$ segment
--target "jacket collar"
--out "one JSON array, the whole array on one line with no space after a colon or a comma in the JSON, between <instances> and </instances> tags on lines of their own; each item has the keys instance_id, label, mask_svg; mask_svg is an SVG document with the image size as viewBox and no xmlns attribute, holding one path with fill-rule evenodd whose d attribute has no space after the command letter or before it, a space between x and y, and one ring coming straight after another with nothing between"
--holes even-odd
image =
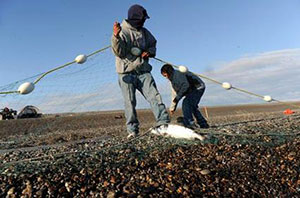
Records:
<instances>
[{"instance_id":1,"label":"jacket collar","mask_svg":"<svg viewBox=\"0 0 300 198\"><path fill-rule=\"evenodd\" d=\"M122 27L126 29L129 29L135 31L140 31L145 28L143 26L142 28L138 30L134 27L125 19L122 21Z\"/></svg>"}]
</instances>

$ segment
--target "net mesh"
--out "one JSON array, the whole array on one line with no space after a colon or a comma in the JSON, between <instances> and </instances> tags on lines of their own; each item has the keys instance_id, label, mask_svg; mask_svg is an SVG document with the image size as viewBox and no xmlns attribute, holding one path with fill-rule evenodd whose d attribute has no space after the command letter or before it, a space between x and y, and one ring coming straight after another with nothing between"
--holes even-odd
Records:
<instances>
[{"instance_id":1,"label":"net mesh","mask_svg":"<svg viewBox=\"0 0 300 198\"><path fill-rule=\"evenodd\" d=\"M108 49L89 57L84 64L72 64L64 68L48 74L37 83L33 92L27 95L15 94L0 94L0 108L7 107L19 111L26 106L32 105L38 108L42 114L54 114L84 112L95 112L119 110L123 110L123 98L118 83L117 75L115 71L115 59L111 49ZM262 99L246 93L233 90L225 91L221 85L207 79L203 79L206 84L206 91L200 103L202 113L216 129L209 130L209 133L219 136L230 137L234 142L238 141L255 142L258 140L265 142L262 136L255 136L256 133L250 134L251 138L244 135L250 132L246 130L241 134L237 134L238 129L230 132L237 135L226 135L226 129L223 134L218 134L226 127L219 124L229 124L233 123L237 120L242 120L246 126L252 120L268 118L271 114L253 114L253 109L257 109L258 113L263 111L270 112L279 111L282 118L282 111L289 106L284 104L276 108L271 106L266 107L262 110L259 106L255 106L250 110L241 106L236 106L230 109L221 109L215 111L212 106L221 105L265 103ZM91 114L86 114L69 120L65 118L57 119L51 117L47 120L39 120L19 122L13 123L14 129L7 123L1 123L4 136L3 142L15 141L15 137L11 136L10 132L13 131L17 134L31 133L40 135L41 142L49 140L49 136L55 136L53 142L63 139L62 141L77 140L83 137L92 138L99 136L109 130L109 127L114 127L119 124L116 131L125 131L124 120L119 121L112 117L109 122L114 124L107 126L101 122L102 117L94 118ZM151 59L151 63L153 67L152 74L166 106L169 106L171 101L171 91L169 82L160 74L160 68L164 63L156 59ZM0 92L18 90L18 87L25 82L33 82L43 74L37 74L37 75L0 87ZM138 91L137 94L137 109L149 109L150 105ZM19 145L24 143L37 145L34 137L23 136L20 141ZM273 131L274 127L269 127L268 132L277 134L280 141L295 136L286 136L277 131ZM144 132L151 127L151 124L142 125ZM284 130L288 128L290 124L286 123ZM68 131L69 135L60 135ZM146 116L144 122L149 121ZM293 132L298 131L297 127ZM295 87L300 86L295 83ZM225 115L221 113L224 110ZM232 81L236 84L239 82ZM4 134L8 134L7 138Z\"/></svg>"},{"instance_id":2,"label":"net mesh","mask_svg":"<svg viewBox=\"0 0 300 198\"><path fill-rule=\"evenodd\" d=\"M105 110L113 109L115 101L116 95L118 95L116 83L116 76L114 72L113 56L108 49L104 52L90 57L85 64L73 64L60 70L54 72L47 75L37 83L33 92L27 95L11 94L1 95L1 106L7 106L19 110L27 105L32 105L38 107L42 113L55 113L78 112ZM25 79L0 88L2 91L13 90L17 90L20 85L25 82L34 82L39 75L38 75Z\"/></svg>"},{"instance_id":3,"label":"net mesh","mask_svg":"<svg viewBox=\"0 0 300 198\"><path fill-rule=\"evenodd\" d=\"M8 107L20 111L24 106L31 105L38 107L42 113L50 114L55 113L80 112L101 111L123 109L123 102L117 80L117 75L115 71L115 65L114 56L110 49L107 49L102 52L89 57L86 63L82 64L72 64L64 68L48 74L37 83L33 92L27 95L15 94L1 94L0 108ZM234 90L226 91L219 85L207 79L203 79L206 84L206 89L205 94L201 101L201 105L207 106L264 103L263 99L252 95ZM154 67L152 72L164 102L168 106L170 103L170 84L160 74L160 69L163 64L160 60L151 59L151 63ZM20 85L25 82L33 82L43 74L37 74L37 75L6 85L0 87L0 92L4 92L8 91L17 90ZM137 108L149 108L149 104L143 99L141 94L137 93L137 97L138 101ZM230 80L235 85L247 86L247 76L245 76L244 81L236 82L235 79L218 79L226 81ZM262 86L253 86L252 90L262 94L266 91L262 89ZM297 84L292 84L292 89L297 90ZM282 98L276 91L275 96ZM208 74L214 76L214 74L208 72ZM191 71L196 73L198 71ZM269 92L272 90L267 90Z\"/></svg>"},{"instance_id":4,"label":"net mesh","mask_svg":"<svg viewBox=\"0 0 300 198\"><path fill-rule=\"evenodd\" d=\"M63 116L53 117L51 115L65 113L110 111L123 109L123 100L117 80L117 75L115 71L115 60L110 49L89 57L85 64L74 64L51 73L47 75L38 82L33 92L27 95L15 94L0 94L0 108L7 107L20 111L24 106L33 105L40 109L41 113L49 115L43 119L21 120L14 122L0 122L1 133L0 152L7 153L19 148L24 149L17 158L13 159L3 157L6 161L3 167L13 164L21 164L33 161L43 161L50 158L92 152L98 153L102 151L112 152L117 148L126 149L137 146L137 142L141 142L142 148L131 154L144 152L161 151L168 147L199 145L199 142L179 139L171 139L157 138L153 141L153 136L149 136L149 129L155 122L152 116L144 114L140 117L141 131L145 132L134 141L128 141L120 140L120 135L126 136L123 115L118 112L107 115L79 114L73 117ZM282 110L288 106L283 105L275 109L280 110L280 114L274 113L274 107L264 107L262 111L258 105L252 108L237 106L227 109L208 107L207 111L202 107L220 105L262 103L261 98L234 90L226 91L220 85L203 78L206 84L206 92L200 103L202 113L208 119L211 129L195 131L208 137L201 144L209 145L233 145L238 148L248 145L276 146L299 138L299 113L289 117L283 116ZM164 64L160 61L151 59L153 67L152 75L153 75L164 102L168 106L170 102L170 83L160 75L160 68ZM17 90L19 86L25 82L33 82L43 74L37 75L0 87L0 92ZM149 104L137 91L137 109L149 109ZM41 149L52 152L43 154L34 155ZM272 113L261 113L266 109ZM21 153L31 153L24 157ZM253 109L257 109L258 113L254 113ZM154 141L154 145L146 145ZM239 82L232 81L236 84Z\"/></svg>"}]
</instances>

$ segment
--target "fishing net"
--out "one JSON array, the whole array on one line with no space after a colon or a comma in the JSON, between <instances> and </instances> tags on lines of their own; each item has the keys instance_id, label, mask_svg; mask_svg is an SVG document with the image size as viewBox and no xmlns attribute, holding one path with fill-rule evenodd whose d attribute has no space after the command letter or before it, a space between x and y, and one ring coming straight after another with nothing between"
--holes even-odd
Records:
<instances>
[{"instance_id":1,"label":"fishing net","mask_svg":"<svg viewBox=\"0 0 300 198\"><path fill-rule=\"evenodd\" d=\"M0 94L0 108L7 107L19 111L26 106L31 105L38 108L43 115L48 115L48 120L42 119L18 122L13 123L14 129L12 130L10 124L5 122L0 123L4 135L9 134L2 141L10 141L9 137L11 131L16 131L17 134L29 133L38 134L42 137L43 141L48 141L50 134L56 142L62 139L65 141L77 140L83 137L88 138L96 137L106 133L107 129L104 127L112 127L111 125L107 126L102 121L107 118L101 117L97 118L91 114L80 114L76 117L70 118L57 118L57 116L66 115L72 115L74 113L98 112L123 110L123 99L118 83L117 75L115 71L115 58L109 47L104 50L90 55L85 63L81 64L74 63L43 76L45 73L35 75L31 77L15 82L0 87L0 92L8 92L18 90L19 86L26 82L34 82L38 81L35 85L35 89L30 93L25 95L14 93ZM297 115L298 105L290 102L288 103L277 100L272 100L281 104L276 106L268 105L261 106L256 104L266 104L264 91L261 86L257 86L252 86L250 91L233 87L232 89L227 90L222 87L222 82L232 82L234 86L240 84L235 78L229 79L223 79L222 76L214 74L213 72L207 72L211 77L207 77L199 74L206 83L206 91L200 103L202 113L213 127L207 133L213 134L212 143L219 143L214 137L218 138L221 137L230 138L232 142L249 143L254 143L258 140L264 143L268 143L265 137L275 139L271 143L282 142L293 136L292 134L297 132L298 128L294 128L290 133L286 134L287 129L290 127L285 117L283 117L282 111L291 105ZM168 108L171 101L171 91L169 82L160 74L160 68L165 62L159 59L150 59L153 66L152 76L153 75L164 102ZM271 119L275 116L279 117L281 123L287 123L283 126L282 131L277 131L275 127L270 127L273 122L271 121L264 122L266 118ZM150 105L137 90L137 109L149 109ZM123 127L117 127L117 131L125 131L124 125L124 121L114 120L118 117L124 119L123 113L118 113L106 123L116 123ZM22 137L19 142L35 144L35 137ZM278 87L276 87L273 94L272 90L267 90L267 94L284 99L284 97L278 94ZM247 87L247 75L245 75L245 79L241 81L241 85ZM291 87L296 90L299 85L294 83ZM257 123L264 123L252 126L251 124L253 120ZM146 124L143 129L144 131L152 125ZM191 71L198 75L196 69L192 67ZM68 137L61 134L69 130ZM242 126L249 127L240 133ZM149 121L146 117L141 123ZM78 135L78 131L81 131L83 135ZM299 70L295 69L295 76ZM232 107L225 107L229 105L236 105ZM219 106L216 110L213 106ZM270 113L276 111L276 115ZM217 77L219 81L213 80ZM258 85L263 82L258 81ZM266 127L268 130L263 132Z\"/></svg>"},{"instance_id":2,"label":"fishing net","mask_svg":"<svg viewBox=\"0 0 300 198\"><path fill-rule=\"evenodd\" d=\"M101 52L92 54L84 64L73 63L65 67L47 74L41 78L42 74L38 74L34 76L15 82L0 87L0 93L19 90L17 88L25 82L34 82L38 79L33 92L25 95L15 93L5 94L0 94L0 108L8 107L19 111L24 107L28 105L36 106L42 112L47 114L98 111L114 110L123 109L123 101L117 81L117 75L115 71L115 60L110 48L107 48ZM209 71L202 76L194 67L191 71L200 76L206 82L206 90L201 102L201 106L216 106L227 105L250 104L265 103L265 96L272 96L271 101L277 101L272 98L285 100L285 96L291 100L297 100L299 84L293 83L289 83L300 71L298 67L293 66L295 72L291 78L283 78L278 81L278 86L274 86L273 90L264 90L264 75L260 76L255 83L251 82L251 74L243 74L238 68L236 72L240 77L226 74L225 76L231 79L225 79L222 75L223 71L216 73ZM154 66L152 73L156 81L159 90L162 96L164 103L168 106L170 102L170 86L166 79L161 76L160 69L165 62L159 59L151 59L150 63ZM149 108L149 105L137 91L138 104L137 108ZM222 82L230 82L233 87L228 91L222 87ZM295 90L293 98L291 91L282 95L282 90L286 89L285 84L290 84L289 90ZM299 54L296 54L290 64L298 65ZM278 67L272 71L284 72ZM237 88L234 86L250 88L250 90ZM252 75L262 75L256 72ZM205 76L207 73L210 77Z\"/></svg>"}]
</instances>

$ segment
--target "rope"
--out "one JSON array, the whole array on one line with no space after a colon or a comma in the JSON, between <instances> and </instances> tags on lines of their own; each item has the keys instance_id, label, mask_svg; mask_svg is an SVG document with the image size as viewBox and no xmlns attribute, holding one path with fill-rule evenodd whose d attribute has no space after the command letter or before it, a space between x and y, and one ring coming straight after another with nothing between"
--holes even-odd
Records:
<instances>
[{"instance_id":1,"label":"rope","mask_svg":"<svg viewBox=\"0 0 300 198\"><path fill-rule=\"evenodd\" d=\"M0 92L0 94L6 94L19 93L19 91L9 91L5 92Z\"/></svg>"},{"instance_id":2,"label":"rope","mask_svg":"<svg viewBox=\"0 0 300 198\"><path fill-rule=\"evenodd\" d=\"M296 133L291 133L281 134L275 133L257 134L243 134L233 133L235 134L230 133L218 132L209 131L209 132L197 129L195 131L199 133L212 134L230 136L243 136L247 137L260 136L295 136L300 135L300 132ZM248 120L239 122L235 122L219 125L209 127L212 129L214 128L217 129L223 128L227 126L231 126L241 124L246 124L252 122L273 121L272 120L280 119L283 117L281 116L275 116L267 119L266 118L260 119ZM296 119L300 118L300 115L291 116Z\"/></svg>"},{"instance_id":3,"label":"rope","mask_svg":"<svg viewBox=\"0 0 300 198\"><path fill-rule=\"evenodd\" d=\"M42 75L37 79L34 81L34 84L36 84L43 78L47 75L55 71L63 68L75 63L77 61L74 61L67 63L63 65L53 69L47 72L43 73L43 75Z\"/></svg>"},{"instance_id":4,"label":"rope","mask_svg":"<svg viewBox=\"0 0 300 198\"><path fill-rule=\"evenodd\" d=\"M55 71L63 68L73 64L77 62L76 61L72 61L72 62L67 63L63 65L53 69L47 72L46 72L36 80L35 80L34 84L36 84L44 77L50 73L54 72ZM88 57L92 56L105 50L111 47L112 46L107 46L94 52L86 56Z\"/></svg>"},{"instance_id":5,"label":"rope","mask_svg":"<svg viewBox=\"0 0 300 198\"><path fill-rule=\"evenodd\" d=\"M300 135L300 132L291 134L278 134L274 133L262 134L236 134L232 133L218 132L203 132L202 130L202 132L195 130L200 133L201 133L217 135L228 136L236 136L243 137L254 138L264 136L289 136L293 137L291 136L296 136Z\"/></svg>"},{"instance_id":6,"label":"rope","mask_svg":"<svg viewBox=\"0 0 300 198\"><path fill-rule=\"evenodd\" d=\"M34 81L34 84L36 84L43 78L50 73L71 65L75 63L76 63L76 61L72 61L63 65L46 72L42 74L39 78ZM264 99L264 96L248 91L247 90L235 87L232 86L231 88L240 92L246 93L246 94L254 96L259 98ZM207 76L191 72L193 74L202 78L210 81L217 84L222 85L222 82L220 82ZM298 105L293 104L289 102L285 102L275 99L270 100L273 101L286 105L297 108L300 108L300 106ZM94 52L86 56L88 57L92 56L96 54L104 51L111 47L111 45L109 45ZM163 60L159 58L154 57L154 59L163 63L172 65L174 67L178 69L180 67L169 62ZM4 94L19 93L19 91L8 91L4 92L0 92L0 94Z\"/></svg>"},{"instance_id":7,"label":"rope","mask_svg":"<svg viewBox=\"0 0 300 198\"><path fill-rule=\"evenodd\" d=\"M107 49L111 47L110 45L108 46L107 46L92 53L86 56L88 57L92 56L96 54L106 50Z\"/></svg>"},{"instance_id":8,"label":"rope","mask_svg":"<svg viewBox=\"0 0 300 198\"><path fill-rule=\"evenodd\" d=\"M232 86L231 88L236 90L240 92L246 93L246 94L261 98L262 99L264 99L264 96L248 91L247 90L235 87ZM206 79L213 82L214 83L221 85L222 85L222 83L216 80L206 76L192 72L191 73L204 79ZM283 104L293 107L300 108L300 106L298 105L293 104L289 102L286 102L280 101L276 99L272 99L272 101L273 101ZM161 59L157 58L154 57L154 59L159 61L163 63L171 65L176 68L179 69L179 66L173 64L165 61Z\"/></svg>"},{"instance_id":9,"label":"rope","mask_svg":"<svg viewBox=\"0 0 300 198\"><path fill-rule=\"evenodd\" d=\"M229 123L220 125L212 126L209 128L221 128L223 127L236 125L241 124L246 124L252 122L256 122L267 121L265 120L269 121L279 119L283 117L281 116L277 116L275 117L275 116L267 119L265 117L264 119L248 120L244 121L236 122ZM299 118L300 116L292 116L295 118Z\"/></svg>"},{"instance_id":10,"label":"rope","mask_svg":"<svg viewBox=\"0 0 300 198\"><path fill-rule=\"evenodd\" d=\"M71 65L75 63L76 63L75 59L74 61L72 61L63 65L57 67L48 71L43 73L40 77L35 80L33 84L36 84L47 75L53 72L61 69ZM87 55L87 57L89 57L104 51L112 46L107 46L105 47L100 49L96 51L91 53L92 54ZM4 92L0 92L0 94L6 94L19 93L19 91L8 91Z\"/></svg>"},{"instance_id":11,"label":"rope","mask_svg":"<svg viewBox=\"0 0 300 198\"><path fill-rule=\"evenodd\" d=\"M292 107L299 108L300 106L298 105L293 104L288 102L281 101L274 99L273 100L275 101L282 104L291 106Z\"/></svg>"}]
</instances>

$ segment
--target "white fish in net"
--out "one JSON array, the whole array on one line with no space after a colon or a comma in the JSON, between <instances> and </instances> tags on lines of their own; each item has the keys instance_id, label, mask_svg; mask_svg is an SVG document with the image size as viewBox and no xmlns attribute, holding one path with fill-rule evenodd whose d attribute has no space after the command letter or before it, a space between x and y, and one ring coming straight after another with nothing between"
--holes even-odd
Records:
<instances>
[{"instance_id":1,"label":"white fish in net","mask_svg":"<svg viewBox=\"0 0 300 198\"><path fill-rule=\"evenodd\" d=\"M192 140L197 139L202 141L206 138L196 133L192 130L188 128L179 125L169 124L166 126L162 125L162 126L152 129L150 132L157 135L161 135L167 137L171 137L181 139L185 139Z\"/></svg>"}]
</instances>

